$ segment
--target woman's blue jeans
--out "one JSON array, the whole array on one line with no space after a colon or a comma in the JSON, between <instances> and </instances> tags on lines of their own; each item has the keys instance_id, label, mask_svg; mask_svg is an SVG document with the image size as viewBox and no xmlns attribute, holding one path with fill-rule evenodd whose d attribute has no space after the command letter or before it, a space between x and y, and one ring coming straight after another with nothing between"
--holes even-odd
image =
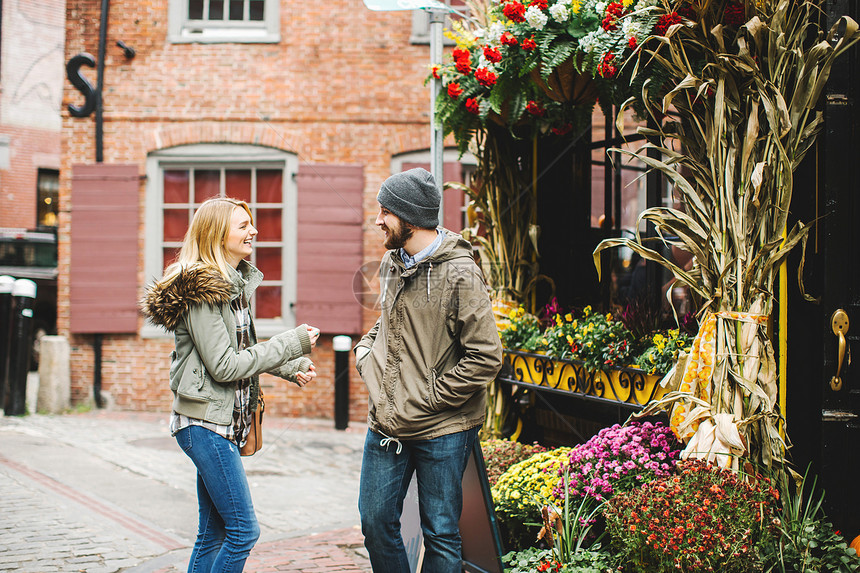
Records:
<instances>
[{"instance_id":1,"label":"woman's blue jeans","mask_svg":"<svg viewBox=\"0 0 860 573\"><path fill-rule=\"evenodd\" d=\"M461 542L459 520L462 509L462 478L478 432L478 427L428 440L402 440L402 451L398 454L396 441L381 446L385 436L369 430L365 442L360 481L359 506L363 533L374 573L410 573L407 556L400 530L400 521L404 500L413 472L417 475L419 507L425 552L422 569L423 573L462 573Z\"/></svg>"},{"instance_id":2,"label":"woman's blue jeans","mask_svg":"<svg viewBox=\"0 0 860 573\"><path fill-rule=\"evenodd\" d=\"M247 557L261 534L253 506L250 491L237 445L212 431L200 426L189 426L176 433L176 441L197 467L197 487L199 511L199 525L197 537L188 567L188 573L242 573Z\"/></svg>"}]
</instances>

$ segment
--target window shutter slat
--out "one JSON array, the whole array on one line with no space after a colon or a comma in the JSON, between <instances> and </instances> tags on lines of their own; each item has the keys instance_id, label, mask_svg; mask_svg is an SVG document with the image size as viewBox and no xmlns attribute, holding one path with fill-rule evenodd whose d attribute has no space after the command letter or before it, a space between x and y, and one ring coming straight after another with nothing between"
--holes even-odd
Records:
<instances>
[{"instance_id":1,"label":"window shutter slat","mask_svg":"<svg viewBox=\"0 0 860 573\"><path fill-rule=\"evenodd\" d=\"M137 165L97 164L93 165L74 165L72 171L70 254L70 331L74 333L132 333L137 331L138 318L137 303L137 274L139 255L139 169Z\"/></svg>"},{"instance_id":2,"label":"window shutter slat","mask_svg":"<svg viewBox=\"0 0 860 573\"><path fill-rule=\"evenodd\" d=\"M300 165L296 176L298 212L297 247L297 287L296 322L310 324L329 334L361 334L361 307L353 292L353 277L363 264L362 237L364 177L363 167L348 165Z\"/></svg>"}]
</instances>

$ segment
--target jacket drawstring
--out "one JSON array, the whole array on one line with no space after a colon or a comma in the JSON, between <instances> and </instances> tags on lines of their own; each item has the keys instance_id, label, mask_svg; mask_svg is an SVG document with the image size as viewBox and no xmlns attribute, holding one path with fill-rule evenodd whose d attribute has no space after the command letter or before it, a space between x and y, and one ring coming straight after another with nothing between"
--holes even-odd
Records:
<instances>
[{"instance_id":1,"label":"jacket drawstring","mask_svg":"<svg viewBox=\"0 0 860 573\"><path fill-rule=\"evenodd\" d=\"M385 437L380 441L380 446L386 448L386 452L387 451L389 444L393 442L397 444L397 448L395 454L397 455L401 453L402 449L402 443L396 438L391 437L381 432L378 432Z\"/></svg>"},{"instance_id":2,"label":"jacket drawstring","mask_svg":"<svg viewBox=\"0 0 860 573\"><path fill-rule=\"evenodd\" d=\"M432 262L429 262L428 270L427 275L427 301L429 304L430 300L430 276L432 269Z\"/></svg>"}]
</instances>

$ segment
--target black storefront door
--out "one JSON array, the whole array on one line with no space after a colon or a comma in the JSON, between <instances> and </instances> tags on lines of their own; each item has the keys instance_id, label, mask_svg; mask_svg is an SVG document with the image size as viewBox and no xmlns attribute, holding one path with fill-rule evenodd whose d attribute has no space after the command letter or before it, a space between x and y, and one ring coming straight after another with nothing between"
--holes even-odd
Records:
<instances>
[{"instance_id":1,"label":"black storefront door","mask_svg":"<svg viewBox=\"0 0 860 573\"><path fill-rule=\"evenodd\" d=\"M818 300L814 304L801 300L793 279L789 288L787 428L792 443L791 456L801 474L809 464L818 476L818 487L825 492L825 508L830 519L849 541L860 532L860 119L857 99L860 94L860 55L856 46L834 65L823 103L825 126L817 144L796 174L792 215L805 222L818 221L810 234L804 276L809 293ZM828 12L832 15L847 14L857 20L857 1L845 2L828 3ZM799 252L791 259L795 271L800 258Z\"/></svg>"}]
</instances>

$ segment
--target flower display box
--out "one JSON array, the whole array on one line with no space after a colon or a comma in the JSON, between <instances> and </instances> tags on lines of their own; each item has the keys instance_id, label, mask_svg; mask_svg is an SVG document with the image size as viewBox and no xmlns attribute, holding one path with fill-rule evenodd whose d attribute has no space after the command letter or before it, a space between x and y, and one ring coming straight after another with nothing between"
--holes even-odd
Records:
<instances>
[{"instance_id":1,"label":"flower display box","mask_svg":"<svg viewBox=\"0 0 860 573\"><path fill-rule=\"evenodd\" d=\"M545 355L505 349L504 354L504 365L499 377L502 381L527 387L534 386L542 390L571 396L623 405L638 410L652 400L662 397L667 390L658 384L663 375L651 375L638 368L611 367L606 370L589 371L582 360L557 360Z\"/></svg>"}]
</instances>

